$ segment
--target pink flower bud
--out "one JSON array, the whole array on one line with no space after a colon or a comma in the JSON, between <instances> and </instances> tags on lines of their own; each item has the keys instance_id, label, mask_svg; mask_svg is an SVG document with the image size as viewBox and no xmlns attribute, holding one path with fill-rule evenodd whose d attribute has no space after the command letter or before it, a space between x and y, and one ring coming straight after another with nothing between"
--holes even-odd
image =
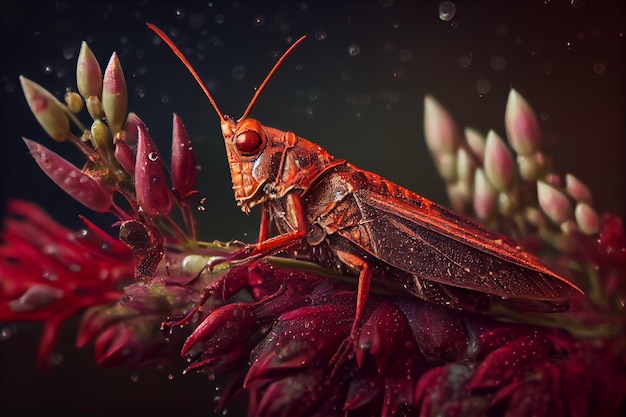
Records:
<instances>
[{"instance_id":1,"label":"pink flower bud","mask_svg":"<svg viewBox=\"0 0 626 417\"><path fill-rule=\"evenodd\" d=\"M424 102L424 125L426 141L428 147L433 154L453 154L459 146L460 140L460 135L455 122L448 112L431 96L426 96Z\"/></svg>"},{"instance_id":2,"label":"pink flower bud","mask_svg":"<svg viewBox=\"0 0 626 417\"><path fill-rule=\"evenodd\" d=\"M171 208L171 201L163 167L162 160L156 145L150 137L145 127L140 125L138 129L138 137L137 152L135 166L135 184L137 200L138 204L145 213L151 216L160 216L167 215Z\"/></svg>"},{"instance_id":3,"label":"pink flower bud","mask_svg":"<svg viewBox=\"0 0 626 417\"><path fill-rule=\"evenodd\" d=\"M198 172L195 156L192 145L184 125L178 116L174 113L173 120L172 151L171 169L172 171L172 181L173 187L182 198L194 191L196 183L196 179Z\"/></svg>"},{"instance_id":4,"label":"pink flower bud","mask_svg":"<svg viewBox=\"0 0 626 417\"><path fill-rule=\"evenodd\" d=\"M484 164L487 177L496 188L500 191L507 191L512 187L515 179L515 165L510 153L504 142L495 131L490 131L487 136L485 151L485 157Z\"/></svg>"},{"instance_id":5,"label":"pink flower bud","mask_svg":"<svg viewBox=\"0 0 626 417\"><path fill-rule=\"evenodd\" d=\"M76 77L78 89L83 98L87 100L90 96L94 96L100 99L102 96L103 83L102 78L102 70L95 56L88 46L86 42L82 42L77 62Z\"/></svg>"},{"instance_id":6,"label":"pink flower bud","mask_svg":"<svg viewBox=\"0 0 626 417\"><path fill-rule=\"evenodd\" d=\"M107 119L107 122L113 135L120 131L126 118L128 103L128 96L126 84L122 68L116 53L113 53L108 64L104 74L102 100L103 109Z\"/></svg>"},{"instance_id":7,"label":"pink flower bud","mask_svg":"<svg viewBox=\"0 0 626 417\"><path fill-rule=\"evenodd\" d=\"M31 110L40 124L55 141L62 142L67 138L70 130L68 117L62 104L50 93L46 89L24 77L20 76L21 85L26 99Z\"/></svg>"},{"instance_id":8,"label":"pink flower bud","mask_svg":"<svg viewBox=\"0 0 626 417\"><path fill-rule=\"evenodd\" d=\"M556 188L543 181L537 181L537 193L539 205L547 216L555 223L560 225L562 223L572 218L572 206L569 200L565 194Z\"/></svg>"},{"instance_id":9,"label":"pink flower bud","mask_svg":"<svg viewBox=\"0 0 626 417\"><path fill-rule=\"evenodd\" d=\"M68 194L87 207L97 212L107 212L111 206L114 190L100 181L89 176L76 167L71 163L45 147L24 137L23 139L33 157L42 170L60 187Z\"/></svg>"},{"instance_id":10,"label":"pink flower bud","mask_svg":"<svg viewBox=\"0 0 626 417\"><path fill-rule=\"evenodd\" d=\"M508 98L505 114L505 124L507 135L509 142L515 151L521 155L529 155L539 150L541 143L541 131L535 113L523 97L516 91L516 90L511 89Z\"/></svg>"}]
</instances>

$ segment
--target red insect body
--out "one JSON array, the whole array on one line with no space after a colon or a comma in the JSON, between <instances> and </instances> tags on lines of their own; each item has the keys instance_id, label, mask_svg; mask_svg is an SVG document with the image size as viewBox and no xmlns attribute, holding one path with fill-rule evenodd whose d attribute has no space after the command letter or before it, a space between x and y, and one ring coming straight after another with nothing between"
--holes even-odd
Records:
<instances>
[{"instance_id":1,"label":"red insect body","mask_svg":"<svg viewBox=\"0 0 626 417\"><path fill-rule=\"evenodd\" d=\"M359 276L356 312L352 330L352 341L358 333L372 279L428 301L460 309L487 312L493 303L501 303L510 308L525 310L558 311L567 307L567 300L579 290L568 281L548 269L535 257L525 252L511 240L381 177L373 173L362 170L343 160L336 159L318 145L292 133L265 126L256 120L247 117L263 88L286 56L302 41L304 37L291 46L274 67L258 90L241 118L236 121L223 114L218 108L206 87L202 86L219 116L231 172L235 197L244 212L256 205L261 205L262 218L258 242L235 254L229 261L247 262L284 251L303 256L324 266ZM175 52L201 84L199 76L163 32L149 25Z\"/></svg>"}]
</instances>

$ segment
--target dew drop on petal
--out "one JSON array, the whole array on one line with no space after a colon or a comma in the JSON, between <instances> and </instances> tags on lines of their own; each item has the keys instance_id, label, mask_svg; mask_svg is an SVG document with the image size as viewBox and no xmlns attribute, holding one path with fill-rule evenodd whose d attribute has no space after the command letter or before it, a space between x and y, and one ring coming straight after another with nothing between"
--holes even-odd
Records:
<instances>
[{"instance_id":1,"label":"dew drop on petal","mask_svg":"<svg viewBox=\"0 0 626 417\"><path fill-rule=\"evenodd\" d=\"M444 1L440 3L438 11L439 13L439 18L443 21L450 21L454 18L456 11L456 4L451 1Z\"/></svg>"},{"instance_id":2,"label":"dew drop on petal","mask_svg":"<svg viewBox=\"0 0 626 417\"><path fill-rule=\"evenodd\" d=\"M155 162L159 159L158 154L157 152L150 152L148 155L148 159L153 162Z\"/></svg>"},{"instance_id":3,"label":"dew drop on petal","mask_svg":"<svg viewBox=\"0 0 626 417\"><path fill-rule=\"evenodd\" d=\"M232 70L232 75L233 79L238 80L240 80L244 78L246 74L246 70L245 66L241 65L236 65Z\"/></svg>"},{"instance_id":4,"label":"dew drop on petal","mask_svg":"<svg viewBox=\"0 0 626 417\"><path fill-rule=\"evenodd\" d=\"M359 54L360 53L360 49L358 45L356 44L350 44L348 47L348 54L351 56L355 56Z\"/></svg>"},{"instance_id":5,"label":"dew drop on petal","mask_svg":"<svg viewBox=\"0 0 626 417\"><path fill-rule=\"evenodd\" d=\"M316 40L321 41L326 39L327 37L327 35L325 31L319 30L320 31L316 31L315 36Z\"/></svg>"}]
</instances>

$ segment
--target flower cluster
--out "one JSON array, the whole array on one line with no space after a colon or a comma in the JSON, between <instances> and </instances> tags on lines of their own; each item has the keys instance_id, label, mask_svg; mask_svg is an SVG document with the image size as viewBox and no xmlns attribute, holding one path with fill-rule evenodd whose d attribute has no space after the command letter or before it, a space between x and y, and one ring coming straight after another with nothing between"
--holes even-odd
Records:
<instances>
[{"instance_id":1,"label":"flower cluster","mask_svg":"<svg viewBox=\"0 0 626 417\"><path fill-rule=\"evenodd\" d=\"M48 363L59 324L73 314L86 309L77 342L80 347L93 341L99 365L153 366L175 358L177 350L187 361L186 372L204 372L228 385L216 408L224 408L231 397L242 390L248 393L250 416L358 416L523 415L568 416L619 415L626 405L626 348L624 306L626 298L626 241L620 219L608 215L601 219L592 205L591 193L576 177L554 175L541 144L541 133L534 112L517 91L511 91L505 114L507 136L516 158L495 131L485 137L468 128L462 137L451 116L430 96L425 101L425 136L456 209L512 236L565 272L586 294L573 299L571 311L558 313L510 313L506 316L471 314L432 304L387 288L372 288L359 335L344 361L336 359L351 332L356 300L355 277L340 276L307 262L274 256L239 266L211 261L227 256L232 247L199 241L192 210L197 170L193 149L180 119L174 115L171 179L166 177L162 158L145 125L134 113L127 114L127 93L121 65L114 53L104 73L86 44L82 46L77 69L78 93L67 93L65 105L36 83L21 78L26 99L37 119L54 140L74 143L89 160L82 171L39 143L24 139L33 157L48 176L74 198L95 211L113 213L119 220L119 239L112 238L85 219L85 230L73 233L55 223L39 209L26 202L11 202L0 249L0 321L46 321L39 357L41 364ZM93 121L90 129L83 126L77 116L84 102ZM174 206L179 209L182 227L171 217ZM71 133L71 122L82 132L78 135Z\"/></svg>"}]
</instances>

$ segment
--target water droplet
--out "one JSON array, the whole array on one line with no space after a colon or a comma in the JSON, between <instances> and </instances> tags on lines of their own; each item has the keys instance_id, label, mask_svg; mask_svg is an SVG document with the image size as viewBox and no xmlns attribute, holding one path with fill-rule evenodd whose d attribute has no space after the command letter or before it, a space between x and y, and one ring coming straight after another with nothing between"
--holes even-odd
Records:
<instances>
[{"instance_id":1,"label":"water droplet","mask_svg":"<svg viewBox=\"0 0 626 417\"><path fill-rule=\"evenodd\" d=\"M44 271L42 275L44 279L46 279L53 282L57 281L59 278L58 274L54 272L50 271Z\"/></svg>"},{"instance_id":2,"label":"water droplet","mask_svg":"<svg viewBox=\"0 0 626 417\"><path fill-rule=\"evenodd\" d=\"M472 58L470 57L471 56L465 55L459 58L459 66L462 68L467 68L471 65L472 61Z\"/></svg>"},{"instance_id":3,"label":"water droplet","mask_svg":"<svg viewBox=\"0 0 626 417\"><path fill-rule=\"evenodd\" d=\"M327 37L327 35L325 31L319 30L320 31L316 31L315 36L316 40L321 41L326 39Z\"/></svg>"},{"instance_id":4,"label":"water droplet","mask_svg":"<svg viewBox=\"0 0 626 417\"><path fill-rule=\"evenodd\" d=\"M68 47L64 48L62 53L64 58L67 60L69 60L73 58L75 53L75 48L71 47Z\"/></svg>"},{"instance_id":5,"label":"water droplet","mask_svg":"<svg viewBox=\"0 0 626 417\"><path fill-rule=\"evenodd\" d=\"M265 20L265 19L263 15L258 15L254 17L254 25L257 26L261 26L264 24Z\"/></svg>"},{"instance_id":6,"label":"water droplet","mask_svg":"<svg viewBox=\"0 0 626 417\"><path fill-rule=\"evenodd\" d=\"M401 61L406 62L412 59L412 51L408 49L401 49L398 54Z\"/></svg>"},{"instance_id":7,"label":"water droplet","mask_svg":"<svg viewBox=\"0 0 626 417\"><path fill-rule=\"evenodd\" d=\"M165 104L166 103L168 103L170 99L168 95L166 94L164 94L161 99L161 102Z\"/></svg>"},{"instance_id":8,"label":"water droplet","mask_svg":"<svg viewBox=\"0 0 626 417\"><path fill-rule=\"evenodd\" d=\"M443 21L450 21L454 18L456 11L456 4L451 1L444 1L440 3L438 11L439 15L439 18Z\"/></svg>"},{"instance_id":9,"label":"water droplet","mask_svg":"<svg viewBox=\"0 0 626 417\"><path fill-rule=\"evenodd\" d=\"M358 45L354 44L350 44L348 47L348 54L351 56L355 56L359 54L360 53L360 49Z\"/></svg>"},{"instance_id":10,"label":"water droplet","mask_svg":"<svg viewBox=\"0 0 626 417\"><path fill-rule=\"evenodd\" d=\"M450 27L453 29L457 29L459 25L457 21L453 21L450 23Z\"/></svg>"},{"instance_id":11,"label":"water droplet","mask_svg":"<svg viewBox=\"0 0 626 417\"><path fill-rule=\"evenodd\" d=\"M222 24L224 21L225 20L223 15L221 14L217 14L215 17L215 22L218 24Z\"/></svg>"},{"instance_id":12,"label":"water droplet","mask_svg":"<svg viewBox=\"0 0 626 417\"><path fill-rule=\"evenodd\" d=\"M548 113L541 113L539 117L541 121L547 121L549 117Z\"/></svg>"},{"instance_id":13,"label":"water droplet","mask_svg":"<svg viewBox=\"0 0 626 417\"><path fill-rule=\"evenodd\" d=\"M143 87L144 86L138 85L135 88L135 92L139 98L144 98L145 96L145 91Z\"/></svg>"},{"instance_id":14,"label":"water droplet","mask_svg":"<svg viewBox=\"0 0 626 417\"><path fill-rule=\"evenodd\" d=\"M509 27L505 24L501 23L496 26L495 29L496 36L501 37L506 37L509 32Z\"/></svg>"},{"instance_id":15,"label":"water droplet","mask_svg":"<svg viewBox=\"0 0 626 417\"><path fill-rule=\"evenodd\" d=\"M137 382L139 379L139 374L135 372L133 372L130 377L131 381L133 382Z\"/></svg>"},{"instance_id":16,"label":"water droplet","mask_svg":"<svg viewBox=\"0 0 626 417\"><path fill-rule=\"evenodd\" d=\"M63 361L64 360L64 356L60 353L54 353L51 358L51 364L55 366L56 366L60 365Z\"/></svg>"},{"instance_id":17,"label":"water droplet","mask_svg":"<svg viewBox=\"0 0 626 417\"><path fill-rule=\"evenodd\" d=\"M12 337L15 333L17 329L15 325L9 324L11 325L6 325L0 328L0 340L7 340Z\"/></svg>"},{"instance_id":18,"label":"water droplet","mask_svg":"<svg viewBox=\"0 0 626 417\"><path fill-rule=\"evenodd\" d=\"M392 76L395 78L399 78L402 74L403 72L401 68L397 68L392 72Z\"/></svg>"},{"instance_id":19,"label":"water droplet","mask_svg":"<svg viewBox=\"0 0 626 417\"><path fill-rule=\"evenodd\" d=\"M53 70L51 65L45 64L42 69L42 72L45 74L51 74Z\"/></svg>"},{"instance_id":20,"label":"water droplet","mask_svg":"<svg viewBox=\"0 0 626 417\"><path fill-rule=\"evenodd\" d=\"M175 13L176 17L181 19L184 18L185 14L185 13L184 9L178 8L175 11Z\"/></svg>"},{"instance_id":21,"label":"water droplet","mask_svg":"<svg viewBox=\"0 0 626 417\"><path fill-rule=\"evenodd\" d=\"M606 65L602 62L596 62L593 67L593 69L594 73L600 75L605 73L606 69Z\"/></svg>"},{"instance_id":22,"label":"water droplet","mask_svg":"<svg viewBox=\"0 0 626 417\"><path fill-rule=\"evenodd\" d=\"M399 23L394 23L393 26L394 29L399 29L400 26Z\"/></svg>"},{"instance_id":23,"label":"water droplet","mask_svg":"<svg viewBox=\"0 0 626 417\"><path fill-rule=\"evenodd\" d=\"M69 267L70 272L74 273L78 273L82 271L82 269L81 265L75 263L71 263Z\"/></svg>"},{"instance_id":24,"label":"water droplet","mask_svg":"<svg viewBox=\"0 0 626 417\"><path fill-rule=\"evenodd\" d=\"M194 13L189 19L189 24L190 28L195 29L201 29L205 22L205 18L203 14L201 13Z\"/></svg>"},{"instance_id":25,"label":"water droplet","mask_svg":"<svg viewBox=\"0 0 626 417\"><path fill-rule=\"evenodd\" d=\"M570 3L573 8L579 8L585 6L585 0L571 0Z\"/></svg>"},{"instance_id":26,"label":"water droplet","mask_svg":"<svg viewBox=\"0 0 626 417\"><path fill-rule=\"evenodd\" d=\"M481 96L486 94L490 91L491 85L490 81L484 78L480 78L476 83L476 88L478 92Z\"/></svg>"},{"instance_id":27,"label":"water droplet","mask_svg":"<svg viewBox=\"0 0 626 417\"><path fill-rule=\"evenodd\" d=\"M148 159L153 162L156 162L159 158L158 153L156 152L150 152L148 155Z\"/></svg>"},{"instance_id":28,"label":"water droplet","mask_svg":"<svg viewBox=\"0 0 626 417\"><path fill-rule=\"evenodd\" d=\"M314 112L314 111L313 107L310 106L305 109L305 115L309 117L313 116Z\"/></svg>"},{"instance_id":29,"label":"water droplet","mask_svg":"<svg viewBox=\"0 0 626 417\"><path fill-rule=\"evenodd\" d=\"M304 2L303 1L300 5L300 9L302 10L306 10L308 8L308 4Z\"/></svg>"},{"instance_id":30,"label":"water droplet","mask_svg":"<svg viewBox=\"0 0 626 417\"><path fill-rule=\"evenodd\" d=\"M244 78L246 74L246 70L245 66L241 65L236 65L232 70L232 75L233 79L238 80L240 80Z\"/></svg>"},{"instance_id":31,"label":"water droplet","mask_svg":"<svg viewBox=\"0 0 626 417\"><path fill-rule=\"evenodd\" d=\"M174 379L175 376L174 375L170 373L171 374L168 374L167 378L169 379L167 380L171 380L170 381Z\"/></svg>"},{"instance_id":32,"label":"water droplet","mask_svg":"<svg viewBox=\"0 0 626 417\"><path fill-rule=\"evenodd\" d=\"M495 71L502 71L506 66L506 61L503 57L499 56L495 56L491 58L490 63L490 67Z\"/></svg>"}]
</instances>

